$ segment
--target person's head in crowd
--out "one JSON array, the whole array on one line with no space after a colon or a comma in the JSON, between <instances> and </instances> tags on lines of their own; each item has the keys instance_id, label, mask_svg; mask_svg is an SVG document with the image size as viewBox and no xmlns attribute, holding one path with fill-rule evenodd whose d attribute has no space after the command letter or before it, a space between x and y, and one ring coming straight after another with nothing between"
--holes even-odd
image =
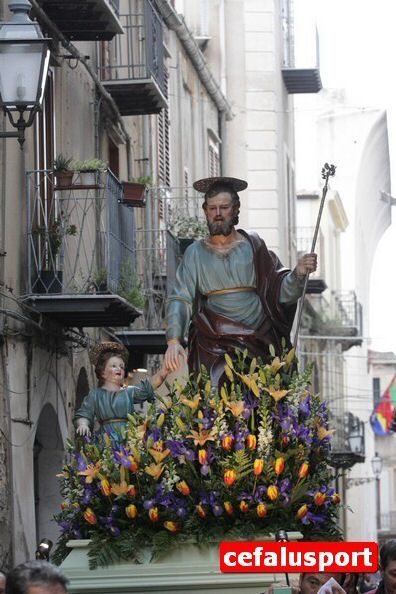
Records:
<instances>
[{"instance_id":1,"label":"person's head in crowd","mask_svg":"<svg viewBox=\"0 0 396 594\"><path fill-rule=\"evenodd\" d=\"M17 566L7 574L5 594L67 594L67 590L68 580L59 568L43 560L28 561Z\"/></svg>"},{"instance_id":2,"label":"person's head in crowd","mask_svg":"<svg viewBox=\"0 0 396 594\"><path fill-rule=\"evenodd\" d=\"M345 578L345 574L341 573L301 573L299 581L300 594L316 594L323 585L332 577L342 586Z\"/></svg>"},{"instance_id":3,"label":"person's head in crowd","mask_svg":"<svg viewBox=\"0 0 396 594\"><path fill-rule=\"evenodd\" d=\"M344 574L344 578L342 582L342 586L346 593L349 594L358 594L358 585L360 577L360 573L354 573L356 572L352 573L348 573Z\"/></svg>"},{"instance_id":4,"label":"person's head in crowd","mask_svg":"<svg viewBox=\"0 0 396 594\"><path fill-rule=\"evenodd\" d=\"M0 571L0 594L5 594L6 578L6 576L4 572Z\"/></svg>"},{"instance_id":5,"label":"person's head in crowd","mask_svg":"<svg viewBox=\"0 0 396 594\"><path fill-rule=\"evenodd\" d=\"M388 541L381 546L379 557L380 566L383 588L380 588L387 594L396 594L396 540L393 539Z\"/></svg>"}]
</instances>

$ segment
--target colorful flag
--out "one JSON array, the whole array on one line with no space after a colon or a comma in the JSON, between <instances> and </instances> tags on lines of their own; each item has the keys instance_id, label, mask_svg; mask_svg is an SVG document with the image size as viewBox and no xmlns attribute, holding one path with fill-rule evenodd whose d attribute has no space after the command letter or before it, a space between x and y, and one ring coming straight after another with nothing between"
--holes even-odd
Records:
<instances>
[{"instance_id":1,"label":"colorful flag","mask_svg":"<svg viewBox=\"0 0 396 594\"><path fill-rule=\"evenodd\" d=\"M396 406L396 373L387 389L376 406L370 418L370 422L375 435L382 436L390 434L393 430L392 423Z\"/></svg>"}]
</instances>

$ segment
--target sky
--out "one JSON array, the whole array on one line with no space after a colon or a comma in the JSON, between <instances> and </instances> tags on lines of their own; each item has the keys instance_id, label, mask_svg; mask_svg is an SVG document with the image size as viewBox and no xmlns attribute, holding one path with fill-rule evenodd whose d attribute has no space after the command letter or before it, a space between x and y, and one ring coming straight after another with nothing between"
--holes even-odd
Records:
<instances>
[{"instance_id":1,"label":"sky","mask_svg":"<svg viewBox=\"0 0 396 594\"><path fill-rule=\"evenodd\" d=\"M392 196L396 196L396 106L396 80L394 40L394 28L396 21L396 0L298 0L294 0L296 23L296 66L313 60L313 44L297 42L297 37L303 40L312 39L312 28L316 22L319 38L320 69L323 86L327 88L345 89L349 105L355 107L384 107L387 111L392 183ZM376 252L371 276L370 335L372 339L370 348L381 351L396 351L396 265L392 262L396 241L396 205L392 209L393 223L381 239Z\"/></svg>"}]
</instances>

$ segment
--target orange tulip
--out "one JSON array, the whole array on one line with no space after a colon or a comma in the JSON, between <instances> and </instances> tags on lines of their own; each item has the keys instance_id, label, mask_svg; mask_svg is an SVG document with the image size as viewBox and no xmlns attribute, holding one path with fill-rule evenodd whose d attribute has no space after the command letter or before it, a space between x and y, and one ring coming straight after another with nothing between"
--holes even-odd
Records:
<instances>
[{"instance_id":1,"label":"orange tulip","mask_svg":"<svg viewBox=\"0 0 396 594\"><path fill-rule=\"evenodd\" d=\"M247 448L251 450L255 450L256 448L257 443L257 439L255 435L251 434L250 433L247 437Z\"/></svg>"},{"instance_id":2,"label":"orange tulip","mask_svg":"<svg viewBox=\"0 0 396 594\"><path fill-rule=\"evenodd\" d=\"M153 523L157 522L159 519L158 507L151 507L148 514L150 519Z\"/></svg>"},{"instance_id":3,"label":"orange tulip","mask_svg":"<svg viewBox=\"0 0 396 594\"><path fill-rule=\"evenodd\" d=\"M224 508L226 512L228 515L232 515L234 511L234 509L232 503L230 501L226 501L225 503L224 501Z\"/></svg>"},{"instance_id":4,"label":"orange tulip","mask_svg":"<svg viewBox=\"0 0 396 594\"><path fill-rule=\"evenodd\" d=\"M97 519L95 514L92 509L88 507L85 511L84 510L83 516L87 523L93 525L97 524Z\"/></svg>"},{"instance_id":5,"label":"orange tulip","mask_svg":"<svg viewBox=\"0 0 396 594\"><path fill-rule=\"evenodd\" d=\"M196 510L198 515L201 519L205 519L207 514L205 508L200 504L196 506Z\"/></svg>"},{"instance_id":6,"label":"orange tulip","mask_svg":"<svg viewBox=\"0 0 396 594\"><path fill-rule=\"evenodd\" d=\"M198 450L198 459L200 464L202 465L207 464L207 452L205 449L202 449Z\"/></svg>"},{"instance_id":7,"label":"orange tulip","mask_svg":"<svg viewBox=\"0 0 396 594\"><path fill-rule=\"evenodd\" d=\"M308 511L308 506L307 504L303 504L298 510L296 514L299 519L303 519L307 513Z\"/></svg>"},{"instance_id":8,"label":"orange tulip","mask_svg":"<svg viewBox=\"0 0 396 594\"><path fill-rule=\"evenodd\" d=\"M137 507L133 504L129 504L125 509L125 512L128 518L133 519L134 519L137 517L138 513Z\"/></svg>"},{"instance_id":9,"label":"orange tulip","mask_svg":"<svg viewBox=\"0 0 396 594\"><path fill-rule=\"evenodd\" d=\"M227 436L222 439L222 446L225 451L230 451L232 448L233 443L234 439L232 436Z\"/></svg>"},{"instance_id":10,"label":"orange tulip","mask_svg":"<svg viewBox=\"0 0 396 594\"><path fill-rule=\"evenodd\" d=\"M188 496L191 492L190 488L186 482L186 481L183 480L176 485L177 489L184 495Z\"/></svg>"},{"instance_id":11,"label":"orange tulip","mask_svg":"<svg viewBox=\"0 0 396 594\"><path fill-rule=\"evenodd\" d=\"M165 521L164 523L164 527L169 531L173 533L179 532L181 528L181 524L180 522L170 521Z\"/></svg>"},{"instance_id":12,"label":"orange tulip","mask_svg":"<svg viewBox=\"0 0 396 594\"><path fill-rule=\"evenodd\" d=\"M305 462L301 464L298 475L300 479L302 479L306 477L308 475L309 471L309 466L307 462Z\"/></svg>"},{"instance_id":13,"label":"orange tulip","mask_svg":"<svg viewBox=\"0 0 396 594\"><path fill-rule=\"evenodd\" d=\"M264 503L259 503L257 506L256 511L257 515L259 518L263 518L266 517L267 513L267 509Z\"/></svg>"},{"instance_id":14,"label":"orange tulip","mask_svg":"<svg viewBox=\"0 0 396 594\"><path fill-rule=\"evenodd\" d=\"M276 475L280 475L283 472L285 464L285 460L283 457L279 457L275 460L274 467L274 468Z\"/></svg>"},{"instance_id":15,"label":"orange tulip","mask_svg":"<svg viewBox=\"0 0 396 594\"><path fill-rule=\"evenodd\" d=\"M128 488L127 494L132 497L136 497L137 491L135 485L129 485Z\"/></svg>"},{"instance_id":16,"label":"orange tulip","mask_svg":"<svg viewBox=\"0 0 396 594\"><path fill-rule=\"evenodd\" d=\"M241 512L246 513L249 511L249 504L244 500L242 500L239 505Z\"/></svg>"},{"instance_id":17,"label":"orange tulip","mask_svg":"<svg viewBox=\"0 0 396 594\"><path fill-rule=\"evenodd\" d=\"M233 485L236 480L237 476L237 475L236 471L232 469L229 469L224 472L224 478L223 476L224 483L228 486L229 486Z\"/></svg>"},{"instance_id":18,"label":"orange tulip","mask_svg":"<svg viewBox=\"0 0 396 594\"><path fill-rule=\"evenodd\" d=\"M279 489L274 485L272 485L268 487L267 494L269 498L271 501L275 501L278 499L279 495Z\"/></svg>"},{"instance_id":19,"label":"orange tulip","mask_svg":"<svg viewBox=\"0 0 396 594\"><path fill-rule=\"evenodd\" d=\"M100 489L103 495L106 496L110 496L112 492L112 490L109 482L107 479L103 479L100 483Z\"/></svg>"},{"instance_id":20,"label":"orange tulip","mask_svg":"<svg viewBox=\"0 0 396 594\"><path fill-rule=\"evenodd\" d=\"M333 494L332 498L332 502L336 504L339 504L341 502L341 498L339 494L338 493L334 493L336 494Z\"/></svg>"},{"instance_id":21,"label":"orange tulip","mask_svg":"<svg viewBox=\"0 0 396 594\"><path fill-rule=\"evenodd\" d=\"M254 461L253 468L254 474L255 476L259 476L263 471L264 465L264 463L263 459L257 459Z\"/></svg>"},{"instance_id":22,"label":"orange tulip","mask_svg":"<svg viewBox=\"0 0 396 594\"><path fill-rule=\"evenodd\" d=\"M326 499L326 494L319 491L317 491L314 495L314 503L318 506L319 506L323 505Z\"/></svg>"},{"instance_id":23,"label":"orange tulip","mask_svg":"<svg viewBox=\"0 0 396 594\"><path fill-rule=\"evenodd\" d=\"M128 463L128 470L129 470L134 473L137 472L138 468L138 465L134 457L133 456L129 456L127 457Z\"/></svg>"}]
</instances>

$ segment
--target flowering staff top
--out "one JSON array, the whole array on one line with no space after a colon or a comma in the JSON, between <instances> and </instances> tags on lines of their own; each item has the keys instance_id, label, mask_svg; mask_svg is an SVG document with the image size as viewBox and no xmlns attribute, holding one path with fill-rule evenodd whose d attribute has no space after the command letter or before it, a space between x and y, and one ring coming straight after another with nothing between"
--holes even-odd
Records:
<instances>
[{"instance_id":1,"label":"flowering staff top","mask_svg":"<svg viewBox=\"0 0 396 594\"><path fill-rule=\"evenodd\" d=\"M318 539L340 538L336 518L340 498L330 486L332 476L326 462L330 435L326 405L309 390L310 369L301 374L294 371L294 350L265 364L247 360L247 353L237 352L234 360L228 357L225 369L228 381L219 391L213 388L204 369L183 387L176 382L168 396L158 398L157 406L152 405L146 418L136 414L130 416L128 436L124 444L114 444L107 436L69 445L70 462L64 466L61 476L61 489L65 500L57 517L62 532L57 553L58 561L64 556L65 544L70 538L91 538L91 566L110 563L113 559L137 557L143 545L151 547L154 553L192 538L198 543L227 538L251 538L255 533L270 534L279 529L301 530L305 538Z\"/></svg>"}]
</instances>

